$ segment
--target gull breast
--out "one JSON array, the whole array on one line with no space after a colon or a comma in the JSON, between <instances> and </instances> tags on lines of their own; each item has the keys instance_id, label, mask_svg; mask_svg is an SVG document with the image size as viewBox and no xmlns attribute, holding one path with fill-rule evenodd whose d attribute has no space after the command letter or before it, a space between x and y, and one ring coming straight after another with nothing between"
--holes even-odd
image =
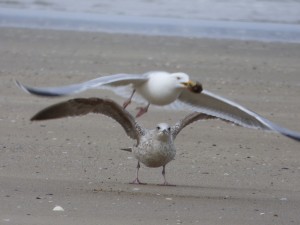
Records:
<instances>
[{"instance_id":1,"label":"gull breast","mask_svg":"<svg viewBox=\"0 0 300 225\"><path fill-rule=\"evenodd\" d=\"M144 142L141 142L139 146L133 149L133 153L137 159L138 161L142 163L148 167L159 167L165 165L169 162L174 159L176 152L176 151L175 147L173 143L154 141L152 140L148 140Z\"/></svg>"},{"instance_id":2,"label":"gull breast","mask_svg":"<svg viewBox=\"0 0 300 225\"><path fill-rule=\"evenodd\" d=\"M149 103L157 105L164 105L169 104L176 100L181 92L181 90L177 88L176 87L176 82L168 76L161 75L157 75L155 76L151 76L149 80L140 86L136 88L137 92L145 98Z\"/></svg>"}]
</instances>

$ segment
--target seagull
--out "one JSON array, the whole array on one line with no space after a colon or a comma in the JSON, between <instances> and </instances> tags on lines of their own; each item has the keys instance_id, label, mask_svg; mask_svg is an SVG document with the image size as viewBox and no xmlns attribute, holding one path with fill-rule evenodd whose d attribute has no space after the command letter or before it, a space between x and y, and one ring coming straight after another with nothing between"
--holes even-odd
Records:
<instances>
[{"instance_id":1,"label":"seagull","mask_svg":"<svg viewBox=\"0 0 300 225\"><path fill-rule=\"evenodd\" d=\"M140 102L148 102L146 107L141 107L136 117L140 116L147 112L150 104L162 106L171 109L177 109L195 111L220 118L245 127L252 128L259 128L265 130L274 131L281 134L296 140L300 142L300 134L273 123L265 118L237 103L208 91L203 89L201 84L196 81L192 81L187 74L180 72L176 73L172 73L157 71L159 72L150 72L143 74L120 74L105 76L101 77L81 83L58 87L45 87L39 88L26 86L17 81L16 84L25 91L32 94L42 96L61 96L78 93L82 92L89 89L111 89L117 94L123 97L125 96L130 97L124 102L123 107L126 108L136 92L140 97L134 99Z\"/></svg>"},{"instance_id":2,"label":"seagull","mask_svg":"<svg viewBox=\"0 0 300 225\"><path fill-rule=\"evenodd\" d=\"M121 149L134 153L133 154L138 161L137 165L136 178L132 183L143 184L139 179L139 175L140 163L141 163L148 167L162 167L162 173L164 180L163 185L169 185L166 179L166 175L165 168L168 163L174 159L176 152L174 141L182 129L194 122L199 120L218 119L239 125L241 124L221 118L203 113L193 112L177 122L172 126L166 123L160 123L153 129L147 129L141 126L130 113L121 106L112 100L108 99L94 98L77 98L52 105L42 110L32 117L31 121L45 120L85 115L91 113L95 113L102 114L111 118L118 122L123 128L128 136L132 139L136 140L136 143L133 147ZM290 131L289 135L285 135L300 142L300 134ZM260 129L265 127L256 127ZM244 126L248 127L246 123Z\"/></svg>"},{"instance_id":3,"label":"seagull","mask_svg":"<svg viewBox=\"0 0 300 225\"><path fill-rule=\"evenodd\" d=\"M202 85L198 82L192 81L187 74L181 72L171 73L159 71L155 71L142 74L119 74L104 76L81 83L58 87L45 87L39 88L26 86L17 81L16 84L25 91L35 95L53 97L58 96L62 96L79 93L91 89L110 89L120 96L126 96L129 98L122 104L125 109L130 103L135 93L142 97L142 103L146 100L147 104L146 107L138 107L139 111L135 117L139 117L148 111L150 104L161 106L170 104L176 100L182 101L181 95L187 92L194 94L199 94L202 90Z\"/></svg>"},{"instance_id":4,"label":"seagull","mask_svg":"<svg viewBox=\"0 0 300 225\"><path fill-rule=\"evenodd\" d=\"M165 168L168 163L173 160L176 154L176 149L174 143L174 141L178 133L185 127L191 123L198 120L205 119L215 118L215 117L201 113L196 112L189 115L172 126L166 123L159 123L155 128L150 130L142 127L128 111L112 100L108 99L92 98L77 98L52 105L42 110L32 117L30 121L35 121L77 116L85 115L89 113L96 113L105 115L117 121L123 128L128 136L132 139L136 140L136 143L133 147L121 149L132 153L138 161L137 165L136 178L132 183L137 184L144 184L139 179L139 175L140 163L141 163L150 168L163 167L162 172L164 180L163 185L170 185L166 179L166 175Z\"/></svg>"}]
</instances>

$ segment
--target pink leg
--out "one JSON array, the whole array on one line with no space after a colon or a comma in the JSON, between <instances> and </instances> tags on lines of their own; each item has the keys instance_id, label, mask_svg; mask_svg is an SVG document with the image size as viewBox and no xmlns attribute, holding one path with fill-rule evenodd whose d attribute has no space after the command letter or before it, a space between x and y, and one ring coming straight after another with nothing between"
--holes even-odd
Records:
<instances>
[{"instance_id":1,"label":"pink leg","mask_svg":"<svg viewBox=\"0 0 300 225\"><path fill-rule=\"evenodd\" d=\"M150 103L147 103L149 104L145 107L139 107L135 108L140 110L139 111L136 116L136 118L140 117L141 116L147 112L150 105Z\"/></svg>"},{"instance_id":2,"label":"pink leg","mask_svg":"<svg viewBox=\"0 0 300 225\"><path fill-rule=\"evenodd\" d=\"M133 184L140 184L145 185L146 183L139 182L141 181L139 180L138 176L140 165L139 161L137 165L136 179L130 183Z\"/></svg>"},{"instance_id":3,"label":"pink leg","mask_svg":"<svg viewBox=\"0 0 300 225\"><path fill-rule=\"evenodd\" d=\"M126 100L123 104L123 108L125 109L131 102L131 100L136 90L134 89L131 95L128 100Z\"/></svg>"}]
</instances>

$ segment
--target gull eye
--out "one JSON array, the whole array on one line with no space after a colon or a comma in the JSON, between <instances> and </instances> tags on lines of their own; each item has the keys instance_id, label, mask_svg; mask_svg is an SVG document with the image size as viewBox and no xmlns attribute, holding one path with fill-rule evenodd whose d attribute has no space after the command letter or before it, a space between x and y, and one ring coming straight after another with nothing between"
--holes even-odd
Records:
<instances>
[{"instance_id":1,"label":"gull eye","mask_svg":"<svg viewBox=\"0 0 300 225\"><path fill-rule=\"evenodd\" d=\"M178 80L182 79L180 77L176 77L177 81Z\"/></svg>"},{"instance_id":2,"label":"gull eye","mask_svg":"<svg viewBox=\"0 0 300 225\"><path fill-rule=\"evenodd\" d=\"M171 129L172 128L168 127L168 131L171 131Z\"/></svg>"},{"instance_id":3,"label":"gull eye","mask_svg":"<svg viewBox=\"0 0 300 225\"><path fill-rule=\"evenodd\" d=\"M160 126L157 126L156 129L159 130L160 130Z\"/></svg>"}]
</instances>

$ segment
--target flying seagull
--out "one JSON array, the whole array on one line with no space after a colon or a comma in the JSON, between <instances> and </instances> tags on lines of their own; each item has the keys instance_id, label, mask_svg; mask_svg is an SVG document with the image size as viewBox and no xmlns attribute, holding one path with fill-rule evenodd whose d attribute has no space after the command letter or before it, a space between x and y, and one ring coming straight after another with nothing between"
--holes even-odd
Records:
<instances>
[{"instance_id":1,"label":"flying seagull","mask_svg":"<svg viewBox=\"0 0 300 225\"><path fill-rule=\"evenodd\" d=\"M141 107L137 115L140 116L147 111L150 104L165 106L174 109L181 109L195 111L210 115L250 128L260 128L264 130L272 130L299 141L300 139L300 134L282 127L270 121L254 112L232 101L203 89L199 82L191 81L188 75L184 73L149 72L141 75L133 74L119 74L101 77L88 81L82 83L59 87L38 88L25 86L16 81L17 85L24 90L32 94L43 96L62 96L81 92L88 89L99 88L108 88L112 90L123 97L128 95L129 99L123 103L124 109L130 103L133 96L136 92L143 98L136 99L149 101L146 107Z\"/></svg>"},{"instance_id":2,"label":"flying seagull","mask_svg":"<svg viewBox=\"0 0 300 225\"><path fill-rule=\"evenodd\" d=\"M141 97L143 103L146 99L147 104L146 107L139 107L139 111L135 117L139 117L148 111L150 104L161 106L167 105L177 100L185 102L186 100L186 96L199 94L202 90L202 86L199 82L191 81L188 75L182 72L172 73L156 71L158 72L150 72L143 74L120 74L105 76L101 77L81 83L58 87L45 87L39 88L26 86L17 81L16 84L25 91L35 95L52 97L61 96L79 93L91 89L110 89L122 97L126 96L129 98L124 102L123 107L126 108L130 103L135 93Z\"/></svg>"},{"instance_id":3,"label":"flying seagull","mask_svg":"<svg viewBox=\"0 0 300 225\"><path fill-rule=\"evenodd\" d=\"M176 137L183 128L192 123L199 120L212 119L218 118L204 113L194 112L188 115L181 120L178 121L175 125L171 126L166 123L160 123L154 129L150 130L142 127L129 112L112 100L96 98L76 98L56 104L50 106L42 110L30 119L33 120L31 121L53 119L74 116L85 115L89 113L97 113L105 115L117 121L123 128L129 137L137 141L137 142L132 148L122 148L125 150L132 152L136 159L138 160L136 178L133 183L141 184L138 175L141 162L148 167L163 167L162 174L164 178L164 185L168 185L165 173L165 167L170 161L174 159L176 153L176 149L174 145L174 141ZM300 141L300 133L294 133L293 139ZM265 126L258 126L257 128L265 129ZM222 118L219 118L227 122L232 122ZM247 127L247 124L243 124Z\"/></svg>"}]
</instances>

